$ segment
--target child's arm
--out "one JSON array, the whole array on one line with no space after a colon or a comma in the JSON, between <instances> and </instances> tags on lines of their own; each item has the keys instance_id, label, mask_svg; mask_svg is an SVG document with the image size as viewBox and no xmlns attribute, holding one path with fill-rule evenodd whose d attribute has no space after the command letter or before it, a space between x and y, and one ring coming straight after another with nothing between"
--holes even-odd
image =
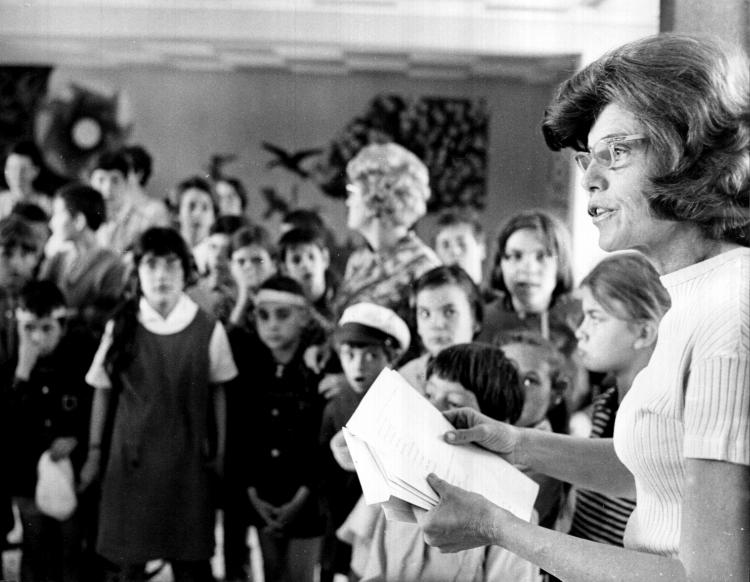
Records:
<instances>
[{"instance_id":1,"label":"child's arm","mask_svg":"<svg viewBox=\"0 0 750 582\"><path fill-rule=\"evenodd\" d=\"M101 448L104 431L104 427L108 413L110 404L110 396L111 390L106 388L97 388L95 390L92 408L89 436L88 450L85 463L81 471L80 478L79 491L83 491L87 488L98 478L100 470L101 452Z\"/></svg>"},{"instance_id":2,"label":"child's arm","mask_svg":"<svg viewBox=\"0 0 750 582\"><path fill-rule=\"evenodd\" d=\"M275 517L279 527L284 527L290 524L295 518L310 495L310 490L306 485L300 486L291 500L278 508Z\"/></svg>"},{"instance_id":3,"label":"child's arm","mask_svg":"<svg viewBox=\"0 0 750 582\"><path fill-rule=\"evenodd\" d=\"M240 326L243 322L245 315L252 305L252 297L249 291L243 286L238 286L238 293L237 300L229 316L229 325L236 326Z\"/></svg>"},{"instance_id":4,"label":"child's arm","mask_svg":"<svg viewBox=\"0 0 750 582\"><path fill-rule=\"evenodd\" d=\"M216 468L219 475L223 475L224 471L224 462L226 446L226 416L227 412L226 401L226 393L224 384L212 384L213 401L213 405L215 417L216 437Z\"/></svg>"}]
</instances>

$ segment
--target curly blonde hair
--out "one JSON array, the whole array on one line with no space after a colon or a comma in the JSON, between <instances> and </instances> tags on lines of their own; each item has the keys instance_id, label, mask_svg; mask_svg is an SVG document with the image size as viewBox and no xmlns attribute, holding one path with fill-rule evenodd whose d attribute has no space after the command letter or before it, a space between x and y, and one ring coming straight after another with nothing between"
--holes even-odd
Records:
<instances>
[{"instance_id":1,"label":"curly blonde hair","mask_svg":"<svg viewBox=\"0 0 750 582\"><path fill-rule=\"evenodd\" d=\"M377 218L390 224L410 227L426 213L426 206L430 193L428 170L424 164L415 154L395 143L367 145L347 164L347 177L350 182L362 188L363 202L371 218Z\"/></svg>"}]
</instances>

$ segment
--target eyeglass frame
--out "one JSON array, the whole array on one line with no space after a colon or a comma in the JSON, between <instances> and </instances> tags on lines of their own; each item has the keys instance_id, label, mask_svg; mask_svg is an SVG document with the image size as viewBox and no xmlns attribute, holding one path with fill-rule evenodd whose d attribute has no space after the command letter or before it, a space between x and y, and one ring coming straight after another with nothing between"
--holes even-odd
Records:
<instances>
[{"instance_id":1,"label":"eyeglass frame","mask_svg":"<svg viewBox=\"0 0 750 582\"><path fill-rule=\"evenodd\" d=\"M644 134L632 134L628 135L605 137L597 141L592 148L584 152L578 152L572 157L581 171L586 172L592 161L596 161L601 166L606 169L612 169L618 167L614 150L617 145L630 142L648 140L648 136ZM610 162L607 164L603 163L600 159L594 155L593 150L602 142L606 143L610 158ZM582 160L589 159L584 168Z\"/></svg>"}]
</instances>

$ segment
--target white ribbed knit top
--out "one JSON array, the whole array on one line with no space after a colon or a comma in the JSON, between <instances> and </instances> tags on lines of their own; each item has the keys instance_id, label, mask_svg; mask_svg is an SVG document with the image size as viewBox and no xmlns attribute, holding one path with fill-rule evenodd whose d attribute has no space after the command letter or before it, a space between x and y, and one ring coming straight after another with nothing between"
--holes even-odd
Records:
<instances>
[{"instance_id":1,"label":"white ribbed knit top","mask_svg":"<svg viewBox=\"0 0 750 582\"><path fill-rule=\"evenodd\" d=\"M637 505L627 525L624 542L628 548L675 557L678 551L682 500L685 481L685 458L713 459L748 465L750 461L750 248L738 248L664 276L661 280L672 298L672 307L661 321L657 345L649 364L637 377L622 402L615 423L614 442L617 455L635 476Z\"/></svg>"}]
</instances>

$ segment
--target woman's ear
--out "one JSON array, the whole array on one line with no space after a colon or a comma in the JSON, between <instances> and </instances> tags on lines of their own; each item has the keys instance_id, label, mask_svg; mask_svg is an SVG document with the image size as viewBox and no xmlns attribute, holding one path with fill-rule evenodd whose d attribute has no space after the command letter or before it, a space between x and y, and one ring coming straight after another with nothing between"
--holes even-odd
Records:
<instances>
[{"instance_id":1,"label":"woman's ear","mask_svg":"<svg viewBox=\"0 0 750 582\"><path fill-rule=\"evenodd\" d=\"M657 338L658 326L653 322L643 322L636 324L638 327L637 337L633 345L634 349L643 349L651 347L655 343Z\"/></svg>"}]
</instances>

